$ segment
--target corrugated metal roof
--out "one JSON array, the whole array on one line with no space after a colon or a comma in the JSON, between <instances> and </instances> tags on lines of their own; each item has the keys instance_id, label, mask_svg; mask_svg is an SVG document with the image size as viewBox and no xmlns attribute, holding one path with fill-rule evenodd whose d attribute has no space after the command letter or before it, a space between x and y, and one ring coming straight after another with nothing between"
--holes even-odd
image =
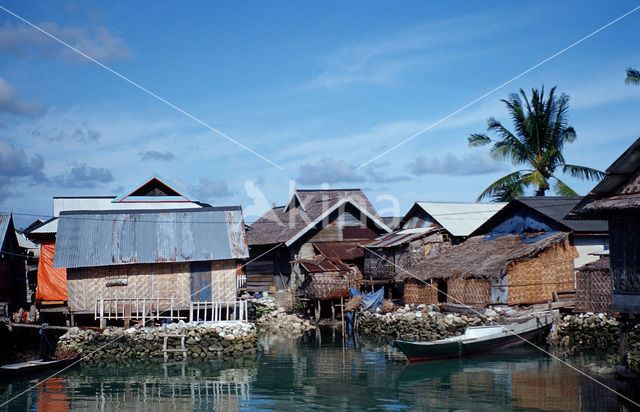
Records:
<instances>
[{"instance_id":1,"label":"corrugated metal roof","mask_svg":"<svg viewBox=\"0 0 640 412\"><path fill-rule=\"evenodd\" d=\"M57 232L58 224L58 217L50 219L34 229L33 229L27 233L32 234L30 233L38 234L54 234Z\"/></svg>"},{"instance_id":2,"label":"corrugated metal roof","mask_svg":"<svg viewBox=\"0 0 640 412\"><path fill-rule=\"evenodd\" d=\"M429 202L415 202L444 228L450 233L455 236L468 236L477 228L507 204L505 203L451 203Z\"/></svg>"},{"instance_id":3,"label":"corrugated metal roof","mask_svg":"<svg viewBox=\"0 0 640 412\"><path fill-rule=\"evenodd\" d=\"M241 207L208 207L210 208L170 210L141 210L81 212L62 212L59 219L54 266L68 268L104 266L142 263L183 262L245 258L249 257Z\"/></svg>"},{"instance_id":4,"label":"corrugated metal roof","mask_svg":"<svg viewBox=\"0 0 640 412\"><path fill-rule=\"evenodd\" d=\"M171 200L176 198L167 196L161 201L145 201L118 203L114 203L115 196L109 197L53 197L53 214L56 218L63 211L74 211L117 210L130 210L167 209L201 208L202 206L197 203L193 203L182 198L177 198L179 201Z\"/></svg>"},{"instance_id":5,"label":"corrugated metal roof","mask_svg":"<svg viewBox=\"0 0 640 412\"><path fill-rule=\"evenodd\" d=\"M440 227L431 227L425 228L406 229L391 233L377 238L372 242L365 245L368 248L383 248L399 246L420 238L427 234L438 231Z\"/></svg>"},{"instance_id":6,"label":"corrugated metal roof","mask_svg":"<svg viewBox=\"0 0 640 412\"><path fill-rule=\"evenodd\" d=\"M307 272L311 273L334 272L344 272L349 271L349 267L341 262L322 258L323 259L302 259L295 261L301 265Z\"/></svg>"},{"instance_id":7,"label":"corrugated metal roof","mask_svg":"<svg viewBox=\"0 0 640 412\"><path fill-rule=\"evenodd\" d=\"M329 259L350 260L354 260L364 256L364 250L356 245L354 242L345 243L323 242L314 242L313 244L320 253Z\"/></svg>"},{"instance_id":8,"label":"corrugated metal roof","mask_svg":"<svg viewBox=\"0 0 640 412\"><path fill-rule=\"evenodd\" d=\"M6 237L7 231L8 231L10 227L11 215L9 214L0 214L0 249L4 246L3 244Z\"/></svg>"}]
</instances>

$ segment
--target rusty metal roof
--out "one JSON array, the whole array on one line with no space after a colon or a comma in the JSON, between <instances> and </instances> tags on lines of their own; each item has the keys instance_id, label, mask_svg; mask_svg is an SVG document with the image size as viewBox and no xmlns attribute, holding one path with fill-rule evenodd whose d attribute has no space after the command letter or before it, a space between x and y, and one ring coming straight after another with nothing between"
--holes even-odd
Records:
<instances>
[{"instance_id":1,"label":"rusty metal roof","mask_svg":"<svg viewBox=\"0 0 640 412\"><path fill-rule=\"evenodd\" d=\"M350 270L349 267L338 260L331 260L323 258L319 259L301 259L294 261L301 265L306 271L310 273L333 272L346 272Z\"/></svg>"},{"instance_id":2,"label":"rusty metal roof","mask_svg":"<svg viewBox=\"0 0 640 412\"><path fill-rule=\"evenodd\" d=\"M432 227L424 228L406 229L391 233L377 238L373 241L364 245L366 248L386 248L398 246L405 244L431 233L437 232L441 228L433 225Z\"/></svg>"},{"instance_id":3,"label":"rusty metal roof","mask_svg":"<svg viewBox=\"0 0 640 412\"><path fill-rule=\"evenodd\" d=\"M54 267L74 268L146 263L181 262L219 260L245 258L249 256L241 207L212 207L196 209L139 210L105 211L88 211L62 212L59 218Z\"/></svg>"},{"instance_id":4,"label":"rusty metal roof","mask_svg":"<svg viewBox=\"0 0 640 412\"><path fill-rule=\"evenodd\" d=\"M339 243L335 242L314 242L313 245L322 255L329 259L336 260L334 259L345 260L353 260L364 257L364 250L358 246L358 244L354 242L349 242L347 243L343 242Z\"/></svg>"}]
</instances>

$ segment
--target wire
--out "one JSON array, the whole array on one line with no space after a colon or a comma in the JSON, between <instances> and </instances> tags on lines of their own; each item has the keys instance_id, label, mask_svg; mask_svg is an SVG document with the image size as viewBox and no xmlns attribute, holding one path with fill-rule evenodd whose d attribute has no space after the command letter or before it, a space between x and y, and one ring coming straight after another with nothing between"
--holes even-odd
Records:
<instances>
[{"instance_id":1,"label":"wire","mask_svg":"<svg viewBox=\"0 0 640 412\"><path fill-rule=\"evenodd\" d=\"M548 351L524 338L515 332L508 329L502 325L497 324L494 320L490 323L501 327L504 331L522 340L548 356L556 360L605 388L624 399L637 406L640 407L640 404L627 397L601 382L574 366L554 355ZM423 280L413 273L396 264L388 259L363 245L359 245L374 255L392 265L416 280L423 283L440 293L444 294L449 299L456 302L481 317L487 317L471 306L460 301L446 292L440 290L430 283Z\"/></svg>"}]
</instances>

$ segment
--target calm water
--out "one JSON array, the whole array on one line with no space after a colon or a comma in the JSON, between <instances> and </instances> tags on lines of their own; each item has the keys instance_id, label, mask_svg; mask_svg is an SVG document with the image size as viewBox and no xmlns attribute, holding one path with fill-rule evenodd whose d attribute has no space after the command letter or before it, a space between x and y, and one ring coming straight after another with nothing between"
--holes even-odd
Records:
<instances>
[{"instance_id":1,"label":"calm water","mask_svg":"<svg viewBox=\"0 0 640 412\"><path fill-rule=\"evenodd\" d=\"M78 410L222 410L226 411L243 410L451 410L495 411L524 410L587 411L636 410L619 400L617 396L561 364L525 347L487 356L407 365L402 356L388 345L359 342L345 348L339 335L334 339L330 333L320 337L311 336L296 340L271 337L262 337L263 352L253 357L226 362L217 361L165 364L161 362L81 364L49 380L39 377L0 384L0 404L5 402L36 383L41 382L39 386L4 406L0 410L40 410L55 411ZM572 363L581 368L588 368L598 364L594 358L582 356L571 359ZM595 375L597 379L620 390L630 391L608 375Z\"/></svg>"}]
</instances>

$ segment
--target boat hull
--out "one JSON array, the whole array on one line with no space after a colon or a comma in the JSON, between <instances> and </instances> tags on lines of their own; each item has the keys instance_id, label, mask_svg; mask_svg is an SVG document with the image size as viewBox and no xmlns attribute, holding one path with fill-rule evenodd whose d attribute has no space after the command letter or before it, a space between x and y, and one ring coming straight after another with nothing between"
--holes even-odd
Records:
<instances>
[{"instance_id":1,"label":"boat hull","mask_svg":"<svg viewBox=\"0 0 640 412\"><path fill-rule=\"evenodd\" d=\"M79 356L73 358L58 360L46 361L42 359L8 365L0 366L0 379L30 375L46 371L59 370L70 365L79 359Z\"/></svg>"},{"instance_id":2,"label":"boat hull","mask_svg":"<svg viewBox=\"0 0 640 412\"><path fill-rule=\"evenodd\" d=\"M403 352L411 362L425 361L466 356L502 348L519 345L537 338L541 339L549 331L554 315L544 315L535 317L519 324L515 324L487 327L470 327L462 336L427 342L411 342L399 340L394 341L395 346Z\"/></svg>"}]
</instances>

